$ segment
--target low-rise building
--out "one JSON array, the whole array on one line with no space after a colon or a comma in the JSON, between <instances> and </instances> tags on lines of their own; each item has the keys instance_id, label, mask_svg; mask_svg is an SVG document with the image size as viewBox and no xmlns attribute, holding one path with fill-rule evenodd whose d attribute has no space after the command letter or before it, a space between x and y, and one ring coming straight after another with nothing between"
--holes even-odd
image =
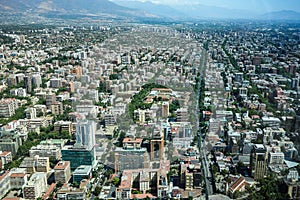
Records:
<instances>
[{"instance_id":1,"label":"low-rise building","mask_svg":"<svg viewBox=\"0 0 300 200\"><path fill-rule=\"evenodd\" d=\"M54 131L58 132L62 132L64 131L70 134L71 134L73 130L72 126L72 122L70 121L58 121L54 123Z\"/></svg>"},{"instance_id":2,"label":"low-rise building","mask_svg":"<svg viewBox=\"0 0 300 200\"><path fill-rule=\"evenodd\" d=\"M27 183L28 179L28 175L26 174L26 170L21 168L15 168L10 171L10 177L9 175L10 181L10 185L11 189L22 189L25 184Z\"/></svg>"},{"instance_id":3,"label":"low-rise building","mask_svg":"<svg viewBox=\"0 0 300 200\"><path fill-rule=\"evenodd\" d=\"M68 183L71 177L71 174L70 161L61 161L59 162L58 162L54 168L54 173L55 181L58 182L64 183Z\"/></svg>"},{"instance_id":4,"label":"low-rise building","mask_svg":"<svg viewBox=\"0 0 300 200\"><path fill-rule=\"evenodd\" d=\"M12 156L16 155L16 154L18 150L20 145L22 145L22 140L20 136L17 132L13 131L0 131L0 151L7 151L11 152Z\"/></svg>"},{"instance_id":5,"label":"low-rise building","mask_svg":"<svg viewBox=\"0 0 300 200\"><path fill-rule=\"evenodd\" d=\"M66 186L64 186L59 190L57 192L56 200L64 200L77 199L79 200L86 199L86 192L82 189L74 188Z\"/></svg>"},{"instance_id":6,"label":"low-rise building","mask_svg":"<svg viewBox=\"0 0 300 200\"><path fill-rule=\"evenodd\" d=\"M45 173L49 172L50 168L49 157L39 157L38 155L34 157L25 157L21 164L20 163L20 168L26 168L26 172L30 174L34 173L35 172L45 172Z\"/></svg>"},{"instance_id":7,"label":"low-rise building","mask_svg":"<svg viewBox=\"0 0 300 200\"><path fill-rule=\"evenodd\" d=\"M44 191L45 192L47 189L47 174L42 172L35 172L30 178L30 179L24 187L23 190L23 194L25 199L34 200L38 198L38 197L42 197Z\"/></svg>"},{"instance_id":8,"label":"low-rise building","mask_svg":"<svg viewBox=\"0 0 300 200\"><path fill-rule=\"evenodd\" d=\"M60 150L57 146L51 145L36 145L38 146L33 146L29 151L30 158L31 157L35 157L37 155L41 157L52 157L56 159L56 160L60 160L61 158L61 148Z\"/></svg>"},{"instance_id":9,"label":"low-rise building","mask_svg":"<svg viewBox=\"0 0 300 200\"><path fill-rule=\"evenodd\" d=\"M86 179L90 179L92 176L92 166L88 165L82 165L78 167L77 167L75 171L73 173L73 182L81 183L80 182L82 181L80 180Z\"/></svg>"}]
</instances>

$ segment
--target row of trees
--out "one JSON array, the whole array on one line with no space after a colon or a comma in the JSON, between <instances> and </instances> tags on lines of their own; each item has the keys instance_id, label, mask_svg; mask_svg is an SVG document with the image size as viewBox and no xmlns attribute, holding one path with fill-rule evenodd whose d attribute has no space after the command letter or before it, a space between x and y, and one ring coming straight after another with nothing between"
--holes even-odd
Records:
<instances>
[{"instance_id":1,"label":"row of trees","mask_svg":"<svg viewBox=\"0 0 300 200\"><path fill-rule=\"evenodd\" d=\"M130 117L133 119L134 115L134 110L140 109L144 110L146 109L150 109L152 105L152 103L144 103L144 101L147 96L153 88L165 88L167 87L158 84L152 83L150 83L142 86L142 90L138 93L134 95L131 102L128 106L129 112Z\"/></svg>"}]
</instances>

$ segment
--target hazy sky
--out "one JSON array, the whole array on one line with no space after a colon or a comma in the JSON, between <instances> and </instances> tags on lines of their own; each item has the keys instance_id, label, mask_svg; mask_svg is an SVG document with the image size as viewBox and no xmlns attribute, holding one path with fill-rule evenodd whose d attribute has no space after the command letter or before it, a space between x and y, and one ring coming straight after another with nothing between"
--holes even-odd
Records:
<instances>
[{"instance_id":1,"label":"hazy sky","mask_svg":"<svg viewBox=\"0 0 300 200\"><path fill-rule=\"evenodd\" d=\"M230 8L237 9L241 9L254 11L259 12L264 12L282 10L292 10L300 12L300 0L137 0L140 1L150 1L158 3L173 5L176 4L196 4L196 3L214 6Z\"/></svg>"}]
</instances>

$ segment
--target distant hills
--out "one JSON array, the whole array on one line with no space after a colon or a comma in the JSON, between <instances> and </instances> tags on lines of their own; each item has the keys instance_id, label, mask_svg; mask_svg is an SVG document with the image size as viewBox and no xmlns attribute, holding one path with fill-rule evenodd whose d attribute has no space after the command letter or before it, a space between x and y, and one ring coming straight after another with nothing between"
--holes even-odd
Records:
<instances>
[{"instance_id":1,"label":"distant hills","mask_svg":"<svg viewBox=\"0 0 300 200\"><path fill-rule=\"evenodd\" d=\"M281 11L269 12L262 15L258 17L259 19L272 20L298 20L296 21L300 20L300 13L298 12L293 11L289 10L283 10Z\"/></svg>"},{"instance_id":2,"label":"distant hills","mask_svg":"<svg viewBox=\"0 0 300 200\"><path fill-rule=\"evenodd\" d=\"M180 9L177 9L167 5L160 4L156 4L149 1L144 2L138 1L131 1L117 0L116 3L117 4L126 7L138 10L147 12L148 13L153 13L151 14L158 16L156 17L161 17L171 19L175 19L177 20L190 18L190 16L188 16L183 12L180 11Z\"/></svg>"},{"instance_id":3,"label":"distant hills","mask_svg":"<svg viewBox=\"0 0 300 200\"><path fill-rule=\"evenodd\" d=\"M170 6L170 5L157 4L149 2L114 0L113 2L108 0L0 0L0 13L2 16L15 14L24 16L29 15L36 15L40 17L51 18L65 18L77 16L79 18L84 18L88 17L97 18L108 18L132 20L151 20L170 21L187 20L210 19L248 19L271 20L300 20L300 13L294 11L286 10L266 13L262 15L257 13L244 10L233 9L220 7L208 6L199 4L193 5Z\"/></svg>"},{"instance_id":4,"label":"distant hills","mask_svg":"<svg viewBox=\"0 0 300 200\"><path fill-rule=\"evenodd\" d=\"M124 7L120 5L114 3L108 0L0 0L0 12L9 14L13 13L25 15L28 14L32 15L33 14L50 18L68 18L68 16L96 17L119 18L129 19L133 18L156 18L156 16L150 13L130 8Z\"/></svg>"}]
</instances>

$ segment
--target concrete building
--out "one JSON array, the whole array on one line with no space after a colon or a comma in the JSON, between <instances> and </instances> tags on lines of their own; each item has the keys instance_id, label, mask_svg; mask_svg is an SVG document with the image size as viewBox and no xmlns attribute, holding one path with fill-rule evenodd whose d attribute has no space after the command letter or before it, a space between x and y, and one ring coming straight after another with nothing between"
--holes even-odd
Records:
<instances>
[{"instance_id":1,"label":"concrete building","mask_svg":"<svg viewBox=\"0 0 300 200\"><path fill-rule=\"evenodd\" d=\"M300 197L300 188L299 175L297 170L295 169L291 169L288 174L285 180L284 180L287 187L287 192L291 200L292 199L299 199Z\"/></svg>"},{"instance_id":2,"label":"concrete building","mask_svg":"<svg viewBox=\"0 0 300 200\"><path fill-rule=\"evenodd\" d=\"M9 171L0 171L0 198L2 199L10 189L10 182L9 175Z\"/></svg>"},{"instance_id":3,"label":"concrete building","mask_svg":"<svg viewBox=\"0 0 300 200\"><path fill-rule=\"evenodd\" d=\"M37 172L43 172L48 173L50 169L49 157L40 157L37 155L33 157L25 157L21 164L20 163L20 168L25 168L27 173L31 174Z\"/></svg>"},{"instance_id":4,"label":"concrete building","mask_svg":"<svg viewBox=\"0 0 300 200\"><path fill-rule=\"evenodd\" d=\"M14 115L16 110L19 108L18 102L19 101L13 98L7 98L5 99L1 99L0 102L0 117L6 117L6 118L10 117Z\"/></svg>"},{"instance_id":5,"label":"concrete building","mask_svg":"<svg viewBox=\"0 0 300 200\"><path fill-rule=\"evenodd\" d=\"M62 149L65 144L66 144L67 140L63 139L50 139L46 140L42 141L41 140L40 145L46 145L44 146L49 145L51 145L49 146L53 145L60 149Z\"/></svg>"},{"instance_id":6,"label":"concrete building","mask_svg":"<svg viewBox=\"0 0 300 200\"><path fill-rule=\"evenodd\" d=\"M86 116L93 117L91 118L96 118L98 113L98 106L90 105L86 105L87 104L83 105L76 105L76 112L77 112Z\"/></svg>"},{"instance_id":7,"label":"concrete building","mask_svg":"<svg viewBox=\"0 0 300 200\"><path fill-rule=\"evenodd\" d=\"M26 89L20 88L15 88L17 89L12 89L10 90L10 94L11 96L26 97L27 96Z\"/></svg>"},{"instance_id":8,"label":"concrete building","mask_svg":"<svg viewBox=\"0 0 300 200\"><path fill-rule=\"evenodd\" d=\"M9 175L10 181L10 185L11 189L22 189L25 184L27 184L28 179L28 175L26 174L26 170L21 168L15 168L10 171L10 177Z\"/></svg>"},{"instance_id":9,"label":"concrete building","mask_svg":"<svg viewBox=\"0 0 300 200\"><path fill-rule=\"evenodd\" d=\"M138 123L142 124L149 121L153 120L154 116L153 118L153 111L148 109L144 110L138 109L139 110L134 110L134 121L135 119Z\"/></svg>"},{"instance_id":10,"label":"concrete building","mask_svg":"<svg viewBox=\"0 0 300 200\"><path fill-rule=\"evenodd\" d=\"M177 122L188 122L189 120L188 116L188 112L187 108L181 108L177 110L176 109L176 114Z\"/></svg>"},{"instance_id":11,"label":"concrete building","mask_svg":"<svg viewBox=\"0 0 300 200\"><path fill-rule=\"evenodd\" d=\"M66 133L72 134L73 130L72 126L72 122L70 121L58 121L54 123L54 131L62 133L61 132L63 131L68 132Z\"/></svg>"},{"instance_id":12,"label":"concrete building","mask_svg":"<svg viewBox=\"0 0 300 200\"><path fill-rule=\"evenodd\" d=\"M31 93L33 89L32 84L32 78L29 74L29 76L25 76L24 79L24 84L27 92L30 93Z\"/></svg>"},{"instance_id":13,"label":"concrete building","mask_svg":"<svg viewBox=\"0 0 300 200\"><path fill-rule=\"evenodd\" d=\"M151 161L158 160L163 160L164 158L164 133L159 130L155 130L152 134L152 137L150 141L150 159Z\"/></svg>"},{"instance_id":14,"label":"concrete building","mask_svg":"<svg viewBox=\"0 0 300 200\"><path fill-rule=\"evenodd\" d=\"M35 172L30 178L30 179L24 187L23 190L23 194L25 199L34 200L38 198L38 197L42 197L44 191L45 192L47 188L47 174L42 172Z\"/></svg>"},{"instance_id":15,"label":"concrete building","mask_svg":"<svg viewBox=\"0 0 300 200\"><path fill-rule=\"evenodd\" d=\"M0 151L0 163L1 161L0 165L0 169L3 169L5 164L6 164L12 161L12 153L8 151Z\"/></svg>"},{"instance_id":16,"label":"concrete building","mask_svg":"<svg viewBox=\"0 0 300 200\"><path fill-rule=\"evenodd\" d=\"M161 106L162 112L162 117L168 117L169 115L169 103L167 102L163 102Z\"/></svg>"},{"instance_id":17,"label":"concrete building","mask_svg":"<svg viewBox=\"0 0 300 200\"><path fill-rule=\"evenodd\" d=\"M155 196L159 198L167 198L167 191L169 190L166 175L170 168L164 165L167 164L161 162L159 169L145 169L127 170L123 170L122 174L120 186L116 190L116 198L121 199L145 199L150 195L151 197ZM136 189L142 192L144 194L138 195L131 194L135 184L135 189ZM147 191L156 191L155 193L147 194L146 195Z\"/></svg>"},{"instance_id":18,"label":"concrete building","mask_svg":"<svg viewBox=\"0 0 300 200\"><path fill-rule=\"evenodd\" d=\"M12 156L16 155L17 152L20 146L21 144L22 146L22 140L20 136L17 132L13 131L0 131L0 151L8 151L12 153Z\"/></svg>"},{"instance_id":19,"label":"concrete building","mask_svg":"<svg viewBox=\"0 0 300 200\"><path fill-rule=\"evenodd\" d=\"M27 108L25 111L26 117L28 119L35 119L37 116L36 108L30 107L31 108Z\"/></svg>"},{"instance_id":20,"label":"concrete building","mask_svg":"<svg viewBox=\"0 0 300 200\"><path fill-rule=\"evenodd\" d=\"M45 96L46 100L46 104L47 108L50 108L51 110L51 105L56 102L56 95L52 93L46 93Z\"/></svg>"},{"instance_id":21,"label":"concrete building","mask_svg":"<svg viewBox=\"0 0 300 200\"><path fill-rule=\"evenodd\" d=\"M112 113L108 113L104 115L105 125L108 126L112 126L116 125L116 118Z\"/></svg>"},{"instance_id":22,"label":"concrete building","mask_svg":"<svg viewBox=\"0 0 300 200\"><path fill-rule=\"evenodd\" d=\"M38 155L38 156L43 157L52 157L56 159L56 160L60 160L61 158L61 149L56 146L52 145L36 145L38 146L33 146L29 151L29 153L30 157L34 157Z\"/></svg>"},{"instance_id":23,"label":"concrete building","mask_svg":"<svg viewBox=\"0 0 300 200\"><path fill-rule=\"evenodd\" d=\"M51 111L51 113L54 115L62 115L64 112L63 106L62 102L54 102L50 105Z\"/></svg>"},{"instance_id":24,"label":"concrete building","mask_svg":"<svg viewBox=\"0 0 300 200\"><path fill-rule=\"evenodd\" d=\"M264 126L266 126L270 127L279 128L280 126L280 122L281 122L279 118L273 117L262 117L262 122Z\"/></svg>"},{"instance_id":25,"label":"concrete building","mask_svg":"<svg viewBox=\"0 0 300 200\"><path fill-rule=\"evenodd\" d=\"M51 78L50 81L50 87L53 88L61 88L62 86L62 79L60 78Z\"/></svg>"},{"instance_id":26,"label":"concrete building","mask_svg":"<svg viewBox=\"0 0 300 200\"><path fill-rule=\"evenodd\" d=\"M58 182L64 183L68 183L71 177L71 174L70 161L61 161L59 162L58 162L54 168L54 173L55 181Z\"/></svg>"},{"instance_id":27,"label":"concrete building","mask_svg":"<svg viewBox=\"0 0 300 200\"><path fill-rule=\"evenodd\" d=\"M117 148L115 151L115 170L117 171L121 171L125 170L134 169L149 168L150 165L149 160L149 156L146 148L141 148L142 139L140 138L133 139L131 138L125 138L123 141L123 148Z\"/></svg>"},{"instance_id":28,"label":"concrete building","mask_svg":"<svg viewBox=\"0 0 300 200\"><path fill-rule=\"evenodd\" d=\"M82 189L73 188L66 186L65 188L64 186L59 190L57 192L56 200L69 200L74 199L79 200L86 199L86 192Z\"/></svg>"},{"instance_id":29,"label":"concrete building","mask_svg":"<svg viewBox=\"0 0 300 200\"><path fill-rule=\"evenodd\" d=\"M276 165L281 164L281 166L284 162L284 153L282 152L269 152L268 159L268 161L269 165L276 164Z\"/></svg>"}]
</instances>

